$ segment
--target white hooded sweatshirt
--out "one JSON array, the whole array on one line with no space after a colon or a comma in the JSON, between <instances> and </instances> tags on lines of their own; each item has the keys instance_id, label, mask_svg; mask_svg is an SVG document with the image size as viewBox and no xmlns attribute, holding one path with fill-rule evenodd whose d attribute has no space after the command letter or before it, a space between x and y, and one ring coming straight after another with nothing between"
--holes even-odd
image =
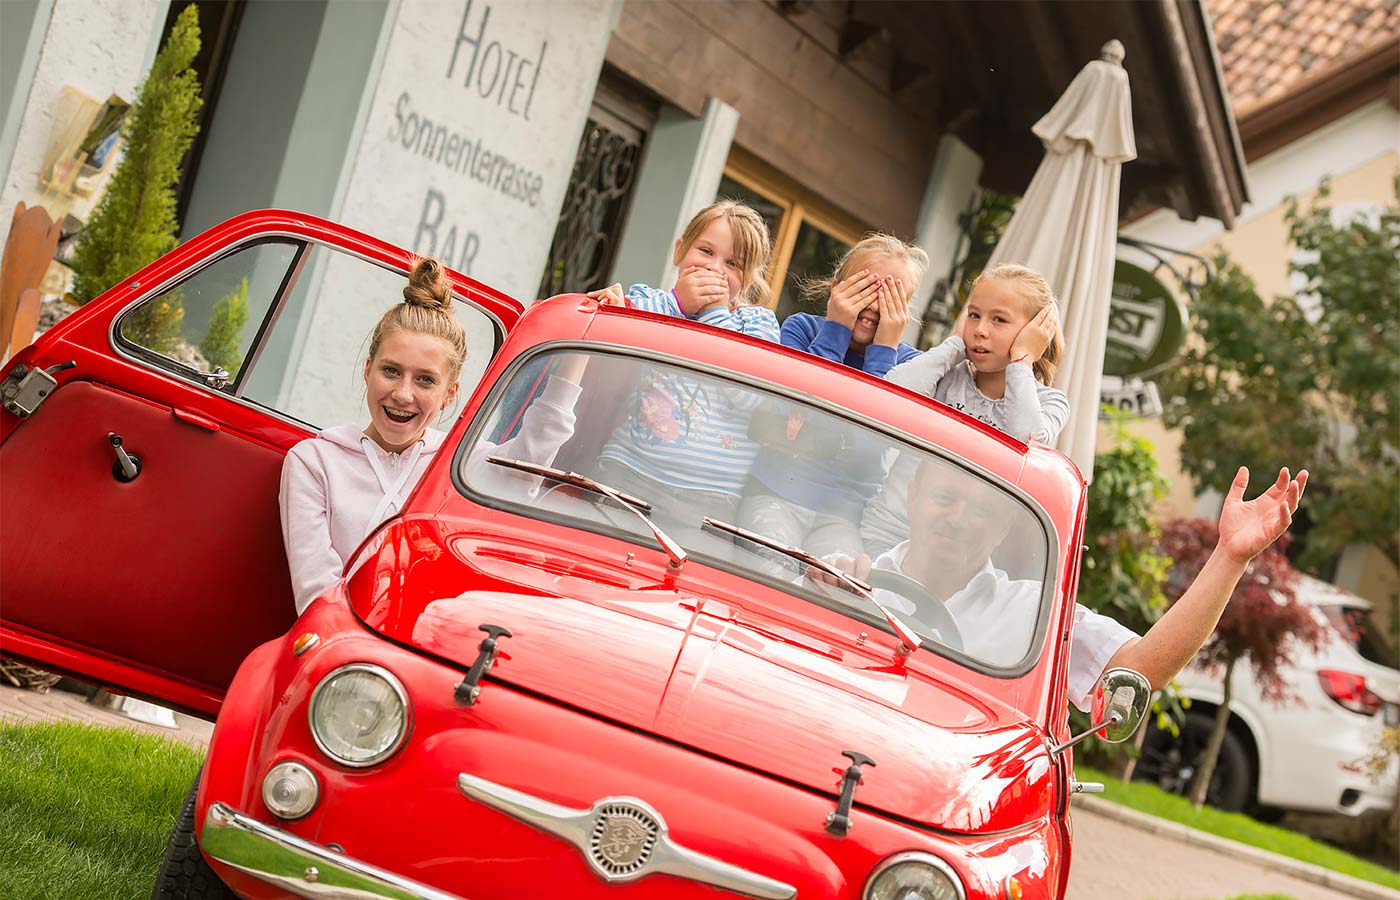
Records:
<instances>
[{"instance_id":1,"label":"white hooded sweatshirt","mask_svg":"<svg viewBox=\"0 0 1400 900\"><path fill-rule=\"evenodd\" d=\"M397 513L443 445L446 433L429 428L418 442L399 454L385 451L354 424L327 428L316 437L296 444L287 454L282 471L280 497L282 528L297 612L301 614L312 601L341 577L346 561L363 539L387 518ZM550 465L560 447L573 435L575 420L573 409L581 389L571 382L553 376L524 415L517 435L499 446L483 440L471 452L467 465L474 469L488 455L496 452L538 464Z\"/></svg>"}]
</instances>

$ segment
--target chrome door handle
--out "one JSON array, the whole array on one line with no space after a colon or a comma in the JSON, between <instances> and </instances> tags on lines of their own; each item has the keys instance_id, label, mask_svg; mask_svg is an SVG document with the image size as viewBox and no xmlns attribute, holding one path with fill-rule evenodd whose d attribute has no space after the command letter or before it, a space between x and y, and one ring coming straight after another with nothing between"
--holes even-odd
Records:
<instances>
[{"instance_id":1,"label":"chrome door handle","mask_svg":"<svg viewBox=\"0 0 1400 900\"><path fill-rule=\"evenodd\" d=\"M112 468L113 475L119 482L128 483L132 481L142 472L142 462L140 457L133 453L128 453L123 447L123 439L118 433L108 433L108 441L117 456Z\"/></svg>"},{"instance_id":2,"label":"chrome door handle","mask_svg":"<svg viewBox=\"0 0 1400 900\"><path fill-rule=\"evenodd\" d=\"M222 389L228 385L231 379L231 374L221 366L216 365L210 372L203 372L194 369L195 376L202 380L207 386L218 389Z\"/></svg>"}]
</instances>

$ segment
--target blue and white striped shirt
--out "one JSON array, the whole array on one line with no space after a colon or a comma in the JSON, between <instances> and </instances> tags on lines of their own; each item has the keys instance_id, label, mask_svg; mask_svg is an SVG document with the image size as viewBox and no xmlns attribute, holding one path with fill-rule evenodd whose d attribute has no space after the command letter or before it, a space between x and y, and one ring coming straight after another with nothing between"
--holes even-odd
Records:
<instances>
[{"instance_id":1,"label":"blue and white striped shirt","mask_svg":"<svg viewBox=\"0 0 1400 900\"><path fill-rule=\"evenodd\" d=\"M739 495L759 448L747 435L750 415L762 397L756 393L707 379L685 377L658 368L646 371L638 387L632 414L601 450L601 458L614 460L655 481L677 488ZM732 311L722 306L704 312L695 321L775 342L780 333L773 311L760 307L743 307ZM676 317L685 317L673 293L638 284L630 287L626 296L635 309Z\"/></svg>"}]
</instances>

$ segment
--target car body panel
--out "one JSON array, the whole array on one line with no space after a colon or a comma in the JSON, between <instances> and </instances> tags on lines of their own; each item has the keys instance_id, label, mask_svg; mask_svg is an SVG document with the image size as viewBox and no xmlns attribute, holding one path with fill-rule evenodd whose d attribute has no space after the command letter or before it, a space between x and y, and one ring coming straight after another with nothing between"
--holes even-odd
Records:
<instances>
[{"instance_id":1,"label":"car body panel","mask_svg":"<svg viewBox=\"0 0 1400 900\"><path fill-rule=\"evenodd\" d=\"M0 545L4 546L5 605L0 610L0 638L8 653L112 687L212 717L239 661L258 644L285 630L294 619L277 507L281 460L287 449L310 435L304 428L236 398L117 353L110 337L113 322L124 310L244 245L273 235L314 242L407 272L411 254L361 232L308 216L268 209L244 214L207 231L137 272L59 323L7 363L5 370L76 363L55 375L58 385L29 420L0 409ZM508 328L523 311L517 301L453 273L456 290ZM119 434L145 467L130 484L115 480L109 433ZM193 635L219 633L222 641L212 649Z\"/></svg>"},{"instance_id":2,"label":"car body panel","mask_svg":"<svg viewBox=\"0 0 1400 900\"><path fill-rule=\"evenodd\" d=\"M471 707L452 699L456 669L374 637L357 624L341 595L334 593L309 607L298 626L329 637L292 664L291 637L267 645L241 670L230 693L230 704L261 696L263 730L211 745L195 821L203 823L208 805L217 799L320 845L336 844L345 854L472 900L537 896L612 897L627 894L673 898L716 896L713 887L665 875L648 875L630 889L609 885L594 877L580 853L567 843L465 797L455 785L458 773L471 773L569 807L584 808L605 797L641 797L663 817L674 840L691 849L797 887L799 897L858 898L866 874L882 859L908 849L936 853L956 868L974 898L999 896L1006 875L1018 874L1030 897L1050 896L1066 859L1055 819L1046 814L1020 828L992 835L965 837L911 827L857 803L850 835L835 837L822 826L835 801L828 793L803 789L715 756L700 753L502 684L492 684ZM370 654L411 688L414 728L402 751L381 766L359 772L332 765L314 749L307 724L308 687L329 671ZM296 822L280 822L262 806L258 788L265 771L289 758L310 766L322 784L322 802L310 816ZM245 897L282 897L256 880L216 864L217 871ZM365 810L393 810L395 820L419 823L413 828L377 828L366 825Z\"/></svg>"},{"instance_id":3,"label":"car body panel","mask_svg":"<svg viewBox=\"0 0 1400 900\"><path fill-rule=\"evenodd\" d=\"M277 476L283 453L308 433L288 420L115 353L109 333L119 311L243 242L274 233L324 242L405 271L406 252L324 221L273 211L238 217L165 256L50 331L9 366L76 362L41 409L24 422L0 411L0 466L43 479L4 492L7 594L14 546L22 548L32 599L0 618L4 652L209 715L222 709L197 797L197 824L216 801L303 838L474 900L523 896L713 896L713 889L658 874L622 891L603 884L569 845L464 796L455 784L461 771L577 809L621 793L655 807L683 845L799 887L799 895L857 898L871 868L898 851L925 850L950 862L975 900L1003 896L1005 877L1016 873L1032 898L1060 895L1069 865L1067 758L1051 760L1046 745L1066 739L1066 663L1086 499L1084 479L1066 458L1045 446L1025 445L928 399L831 362L715 328L563 296L522 311L515 302L454 274L457 289L510 330L446 440L457 447L503 378L541 347L584 347L737 374L926 446L1020 498L1048 531L1053 585L1033 650L1021 666L997 671L926 649L902 658L893 634L877 617L846 614L695 558L676 572L654 546L525 516L459 490L451 454L439 454L398 515L376 528L351 558L346 574L294 621L277 520ZM307 717L310 692L325 674L345 662L372 662L396 673L414 701L412 731L400 752L367 770L342 768L317 749ZM321 778L324 799L304 820L281 822L261 802L261 780L274 763L301 760ZM475 656L483 623L513 628L472 706L454 692ZM856 789L852 832L842 837L826 830L851 749L877 758ZM113 479L106 434L122 427L131 449L153 455L141 478L127 485ZM282 897L285 892L224 866L215 868L244 897ZM82 568L58 579L43 539L58 536ZM602 440L617 409L579 410L579 432ZM205 528L178 518L182 503L218 502ZM319 640L300 656L292 642L309 633Z\"/></svg>"}]
</instances>

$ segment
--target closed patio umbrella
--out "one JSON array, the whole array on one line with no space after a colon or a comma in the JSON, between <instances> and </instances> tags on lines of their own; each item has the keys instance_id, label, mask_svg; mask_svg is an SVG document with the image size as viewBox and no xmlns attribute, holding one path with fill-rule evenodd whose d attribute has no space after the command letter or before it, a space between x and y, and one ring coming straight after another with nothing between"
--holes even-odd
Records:
<instances>
[{"instance_id":1,"label":"closed patio umbrella","mask_svg":"<svg viewBox=\"0 0 1400 900\"><path fill-rule=\"evenodd\" d=\"M1046 154L987 265L1018 262L1043 274L1058 299L1066 351L1055 377L1055 386L1067 393L1072 413L1056 444L1091 480L1115 252L1121 164L1136 157L1128 77L1122 65L1125 50L1118 40L1105 43L1100 59L1091 62L1078 74L1059 101L1032 129L1046 146Z\"/></svg>"}]
</instances>

